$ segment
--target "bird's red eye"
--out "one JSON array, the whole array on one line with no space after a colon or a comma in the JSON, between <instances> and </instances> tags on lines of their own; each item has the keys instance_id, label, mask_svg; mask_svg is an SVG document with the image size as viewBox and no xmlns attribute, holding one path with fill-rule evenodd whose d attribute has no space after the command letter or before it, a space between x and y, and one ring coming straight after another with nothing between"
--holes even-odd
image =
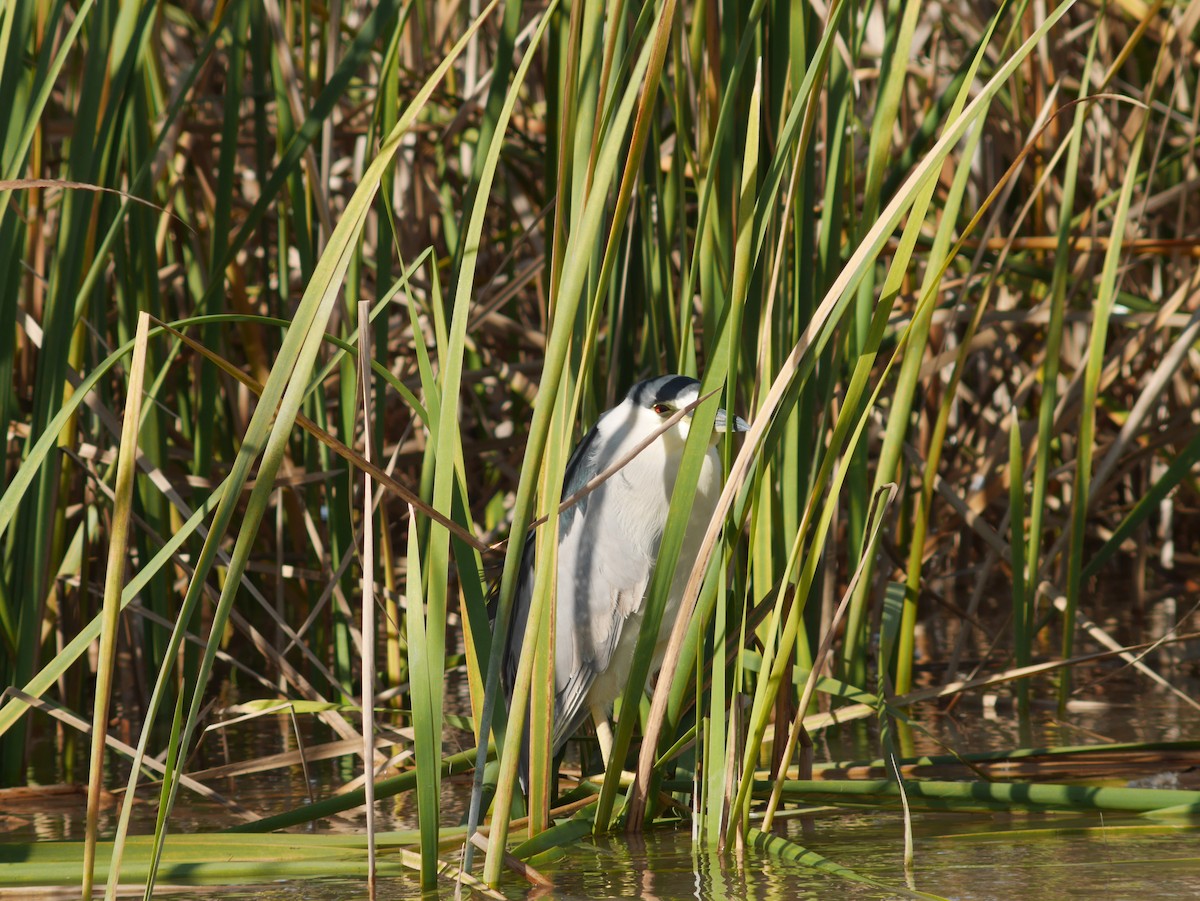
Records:
<instances>
[{"instance_id":1,"label":"bird's red eye","mask_svg":"<svg viewBox=\"0 0 1200 901\"><path fill-rule=\"evenodd\" d=\"M654 412L660 415L664 415L670 412L670 407L663 403L656 403L652 408Z\"/></svg>"}]
</instances>

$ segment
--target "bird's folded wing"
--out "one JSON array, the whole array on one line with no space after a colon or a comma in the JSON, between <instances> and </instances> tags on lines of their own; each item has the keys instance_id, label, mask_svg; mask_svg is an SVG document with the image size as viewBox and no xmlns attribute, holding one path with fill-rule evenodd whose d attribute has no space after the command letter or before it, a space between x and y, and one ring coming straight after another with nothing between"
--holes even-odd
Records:
<instances>
[{"instance_id":1,"label":"bird's folded wing","mask_svg":"<svg viewBox=\"0 0 1200 901\"><path fill-rule=\"evenodd\" d=\"M556 695L556 704L552 742L553 751L556 754L587 717L589 711L585 702L589 690L595 678L595 672L590 666L581 666L573 673L567 683Z\"/></svg>"},{"instance_id":2,"label":"bird's folded wing","mask_svg":"<svg viewBox=\"0 0 1200 901\"><path fill-rule=\"evenodd\" d=\"M592 615L581 617L573 630L572 664L567 671L568 678L557 690L553 744L556 752L578 728L589 714L587 697L597 677L608 669L628 623L630 615L640 611L647 581L643 578L632 589L615 591L603 607L603 612L591 611ZM564 633L560 630L560 639Z\"/></svg>"}]
</instances>

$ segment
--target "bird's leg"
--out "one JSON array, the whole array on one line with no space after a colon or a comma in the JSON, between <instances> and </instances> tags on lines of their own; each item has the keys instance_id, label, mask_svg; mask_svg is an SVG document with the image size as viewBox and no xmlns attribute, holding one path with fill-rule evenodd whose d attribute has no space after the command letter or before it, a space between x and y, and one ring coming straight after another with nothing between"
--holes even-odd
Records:
<instances>
[{"instance_id":1,"label":"bird's leg","mask_svg":"<svg viewBox=\"0 0 1200 901\"><path fill-rule=\"evenodd\" d=\"M612 754L613 736L605 705L592 703L589 708L594 721L597 737L606 771Z\"/></svg>"}]
</instances>

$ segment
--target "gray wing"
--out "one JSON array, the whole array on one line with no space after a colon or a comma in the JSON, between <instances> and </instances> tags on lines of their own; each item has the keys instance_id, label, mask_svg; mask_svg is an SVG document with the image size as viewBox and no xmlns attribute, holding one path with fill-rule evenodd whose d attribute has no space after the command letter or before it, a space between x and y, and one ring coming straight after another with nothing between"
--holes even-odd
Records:
<instances>
[{"instance_id":1,"label":"gray wing","mask_svg":"<svg viewBox=\"0 0 1200 901\"><path fill-rule=\"evenodd\" d=\"M638 628L628 622L632 614L640 612L648 580L649 568L639 567L640 577L631 589L614 592L591 616L581 611L569 620L575 627L575 636L568 636L560 632L556 644L556 681L558 685L553 741L556 752L588 717L590 711L586 701L598 677L607 671L619 642L626 628ZM560 600L559 616L565 614Z\"/></svg>"},{"instance_id":2,"label":"gray wing","mask_svg":"<svg viewBox=\"0 0 1200 901\"><path fill-rule=\"evenodd\" d=\"M595 463L595 459L598 449L598 422L584 436L574 450L568 461L564 475L563 499L569 497L584 487L591 478L598 474ZM560 537L581 514L585 513L590 495L582 499L560 515L559 525Z\"/></svg>"},{"instance_id":3,"label":"gray wing","mask_svg":"<svg viewBox=\"0 0 1200 901\"><path fill-rule=\"evenodd\" d=\"M653 561L610 517L620 484L613 479L561 514L559 522L560 564L556 603L555 681L556 691L553 744L555 754L588 716L587 697L598 675L607 671L630 614L640 611ZM512 620L505 640L503 673L507 697L511 697L532 600L535 565L535 535L529 533L523 553ZM570 458L564 476L564 498L581 489L596 473L595 459L602 443L595 427L584 436ZM570 571L563 568L563 557L575 561Z\"/></svg>"},{"instance_id":4,"label":"gray wing","mask_svg":"<svg viewBox=\"0 0 1200 901\"><path fill-rule=\"evenodd\" d=\"M590 714L586 701L598 678L606 677L625 629L637 627L654 558L627 533L614 511L619 493L621 503L628 504L631 497L613 479L591 495L593 503L572 521L560 535L560 565L557 592L557 613L555 655L556 686L555 747L560 747ZM610 700L615 687L605 681L600 687L601 700ZM617 682L623 684L624 674L617 674Z\"/></svg>"},{"instance_id":5,"label":"gray wing","mask_svg":"<svg viewBox=\"0 0 1200 901\"><path fill-rule=\"evenodd\" d=\"M534 574L534 536L532 532L527 536L520 565L513 610L502 648L503 658L501 673L503 686L506 698L511 702L523 639L527 623L532 594L532 586ZM501 579L497 579L494 592L498 599Z\"/></svg>"},{"instance_id":6,"label":"gray wing","mask_svg":"<svg viewBox=\"0 0 1200 901\"><path fill-rule=\"evenodd\" d=\"M503 647L502 681L506 696L511 702L521 650L531 606L535 568L535 531L527 533L520 566L513 610ZM574 493L584 486L594 473L593 461L597 448L598 427L594 426L585 434L569 458L564 476L564 498ZM586 510L588 498L585 498L560 516L560 538L575 520ZM556 724L559 719L556 709Z\"/></svg>"}]
</instances>

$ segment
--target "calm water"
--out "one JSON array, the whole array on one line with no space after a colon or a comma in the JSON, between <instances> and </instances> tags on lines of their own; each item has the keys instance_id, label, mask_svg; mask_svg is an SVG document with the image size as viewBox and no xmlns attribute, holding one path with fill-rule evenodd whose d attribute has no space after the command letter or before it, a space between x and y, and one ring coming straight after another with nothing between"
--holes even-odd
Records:
<instances>
[{"instance_id":1,"label":"calm water","mask_svg":"<svg viewBox=\"0 0 1200 901\"><path fill-rule=\"evenodd\" d=\"M1200 896L1200 834L1189 829L1172 834L1106 836L1076 828L1100 823L1032 818L988 818L920 815L914 818L916 870L908 881L902 869L901 818L891 815L839 815L819 822L817 835L806 840L809 847L873 880L953 899L1115 899L1194 899ZM854 883L764 856L750 854L741 860L694 852L687 833L657 831L634 843L623 838L582 842L554 866L543 869L557 884L552 892L536 892L510 878L501 886L509 898L762 899L766 901L801 899L883 899L905 897L903 893ZM344 901L366 897L361 880L314 880L244 888L188 891L170 895L182 899L222 897ZM415 879L381 879L378 897L391 901L421 897ZM1033 837L1020 830L1048 828L1058 822L1058 831ZM453 888L447 885L441 896L453 897Z\"/></svg>"},{"instance_id":2,"label":"calm water","mask_svg":"<svg viewBox=\"0 0 1200 901\"><path fill-rule=\"evenodd\" d=\"M1175 899L1200 898L1200 831L1148 831L1147 820L1039 815L919 814L914 817L915 871L907 878L903 870L903 819L895 812L823 814L804 832L798 820L788 823L788 838L877 882L955 899L1140 898ZM813 898L867 899L900 897L904 894L850 882L750 851L741 859L694 850L688 831L656 831L639 840L617 837L577 842L565 857L542 869L557 885L552 893L539 893L510 877L503 887L509 897L600 898L796 899ZM1053 745L1200 737L1200 720L1165 692L1132 693L1132 684L1109 681L1109 703L1081 705L1060 720L1051 709L1037 708L1033 721L1035 745ZM949 714L930 708L919 711L919 721L928 734L913 734L917 752L940 753L939 741L964 751L1017 747L1020 737L1015 717L989 711L976 701ZM211 785L252 809L270 813L296 806L305 797L303 778L295 768ZM237 889L198 889L169 894L177 898L267 898L340 900L364 897L358 880L311 880ZM7 841L81 837L80 804L64 804L61 809L46 808L24 824L19 817L5 819ZM874 728L866 726L819 736L817 760L873 757ZM229 736L231 758L266 753L292 745L273 724L246 727ZM229 824L224 812L183 796L172 829L173 833L217 829ZM382 801L379 829L412 828L416 819L410 798L397 807ZM390 899L420 898L416 879L382 879L379 897ZM314 764L314 792L320 796L342 779L334 762ZM362 816L326 821L323 830L344 832L362 829ZM462 796L462 785L447 786L448 819ZM1141 831L1116 830L1121 824L1136 825ZM143 806L142 816L152 817L151 805Z\"/></svg>"},{"instance_id":3,"label":"calm water","mask_svg":"<svg viewBox=\"0 0 1200 901\"><path fill-rule=\"evenodd\" d=\"M1005 840L1002 833L985 840L938 840L937 834L944 825L917 818L916 867L911 883L915 889L953 899L1121 899L1150 898L1168 901L1200 898L1200 866L1195 833L1134 839L1125 836L1114 842L1068 835L1036 840ZM572 899L632 898L655 899L759 899L777 901L797 899L884 899L904 897L901 893L862 886L765 857L747 857L740 865L713 855L694 855L687 835L658 832L635 846L622 840L580 844L567 859L546 871L557 883L552 893L527 892L511 880L503 886L509 897ZM829 833L811 844L827 855L853 865L861 875L905 887L897 818L843 816L821 828ZM361 882L324 881L318 887L291 885L221 892L227 898L329 899L333 901L364 898ZM420 898L414 881L382 880L379 894L382 899Z\"/></svg>"},{"instance_id":4,"label":"calm water","mask_svg":"<svg viewBox=\"0 0 1200 901\"><path fill-rule=\"evenodd\" d=\"M1200 830L1154 828L1146 819L1038 815L918 814L914 817L915 871L906 877L903 866L903 821L897 812L821 814L804 831L798 820L787 823L788 837L828 859L898 891L858 884L749 851L741 859L694 850L689 831L657 831L635 841L624 836L576 842L565 857L541 869L557 884L552 893L534 891L512 876L502 886L509 898L867 899L904 897L904 887L951 899L1200 899ZM978 697L968 699L948 713L931 706L914 711L921 728L912 733L913 753L941 754L947 745L961 752L1128 741L1200 739L1200 717L1180 699L1128 674L1087 686L1086 698L1060 718L1049 704L1035 706L1030 733L1022 736L1015 716L1002 703L995 707ZM307 796L303 774L296 767L227 780L209 779L210 786L258 813L273 814L303 804ZM291 749L296 744L284 719L238 724L222 742L209 737L194 769ZM82 839L82 798L29 811L0 811L0 841ZM308 880L242 888L192 889L168 894L174 898L262 898L337 901L366 897L360 880ZM878 738L874 724L864 723L815 736L817 762L877 757ZM172 833L216 830L230 824L226 812L183 793L173 818ZM411 829L417 818L412 795L379 803L379 830ZM326 797L348 777L336 760L311 765L312 792ZM380 880L380 898L404 899L421 897L415 877ZM446 823L459 821L466 789L461 780L446 785ZM320 831L361 832L366 820L360 815L323 821ZM1186 663L1171 681L1196 696L1199 688ZM141 806L135 831L152 832L154 808L150 802ZM309 725L305 743L329 741L327 729ZM1200 788L1200 770L1181 774L1181 787ZM1106 773L1111 785L1147 773ZM1053 698L1050 683L1037 684L1034 697ZM111 835L113 812L101 827ZM444 896L452 897L453 887L444 882Z\"/></svg>"}]
</instances>

